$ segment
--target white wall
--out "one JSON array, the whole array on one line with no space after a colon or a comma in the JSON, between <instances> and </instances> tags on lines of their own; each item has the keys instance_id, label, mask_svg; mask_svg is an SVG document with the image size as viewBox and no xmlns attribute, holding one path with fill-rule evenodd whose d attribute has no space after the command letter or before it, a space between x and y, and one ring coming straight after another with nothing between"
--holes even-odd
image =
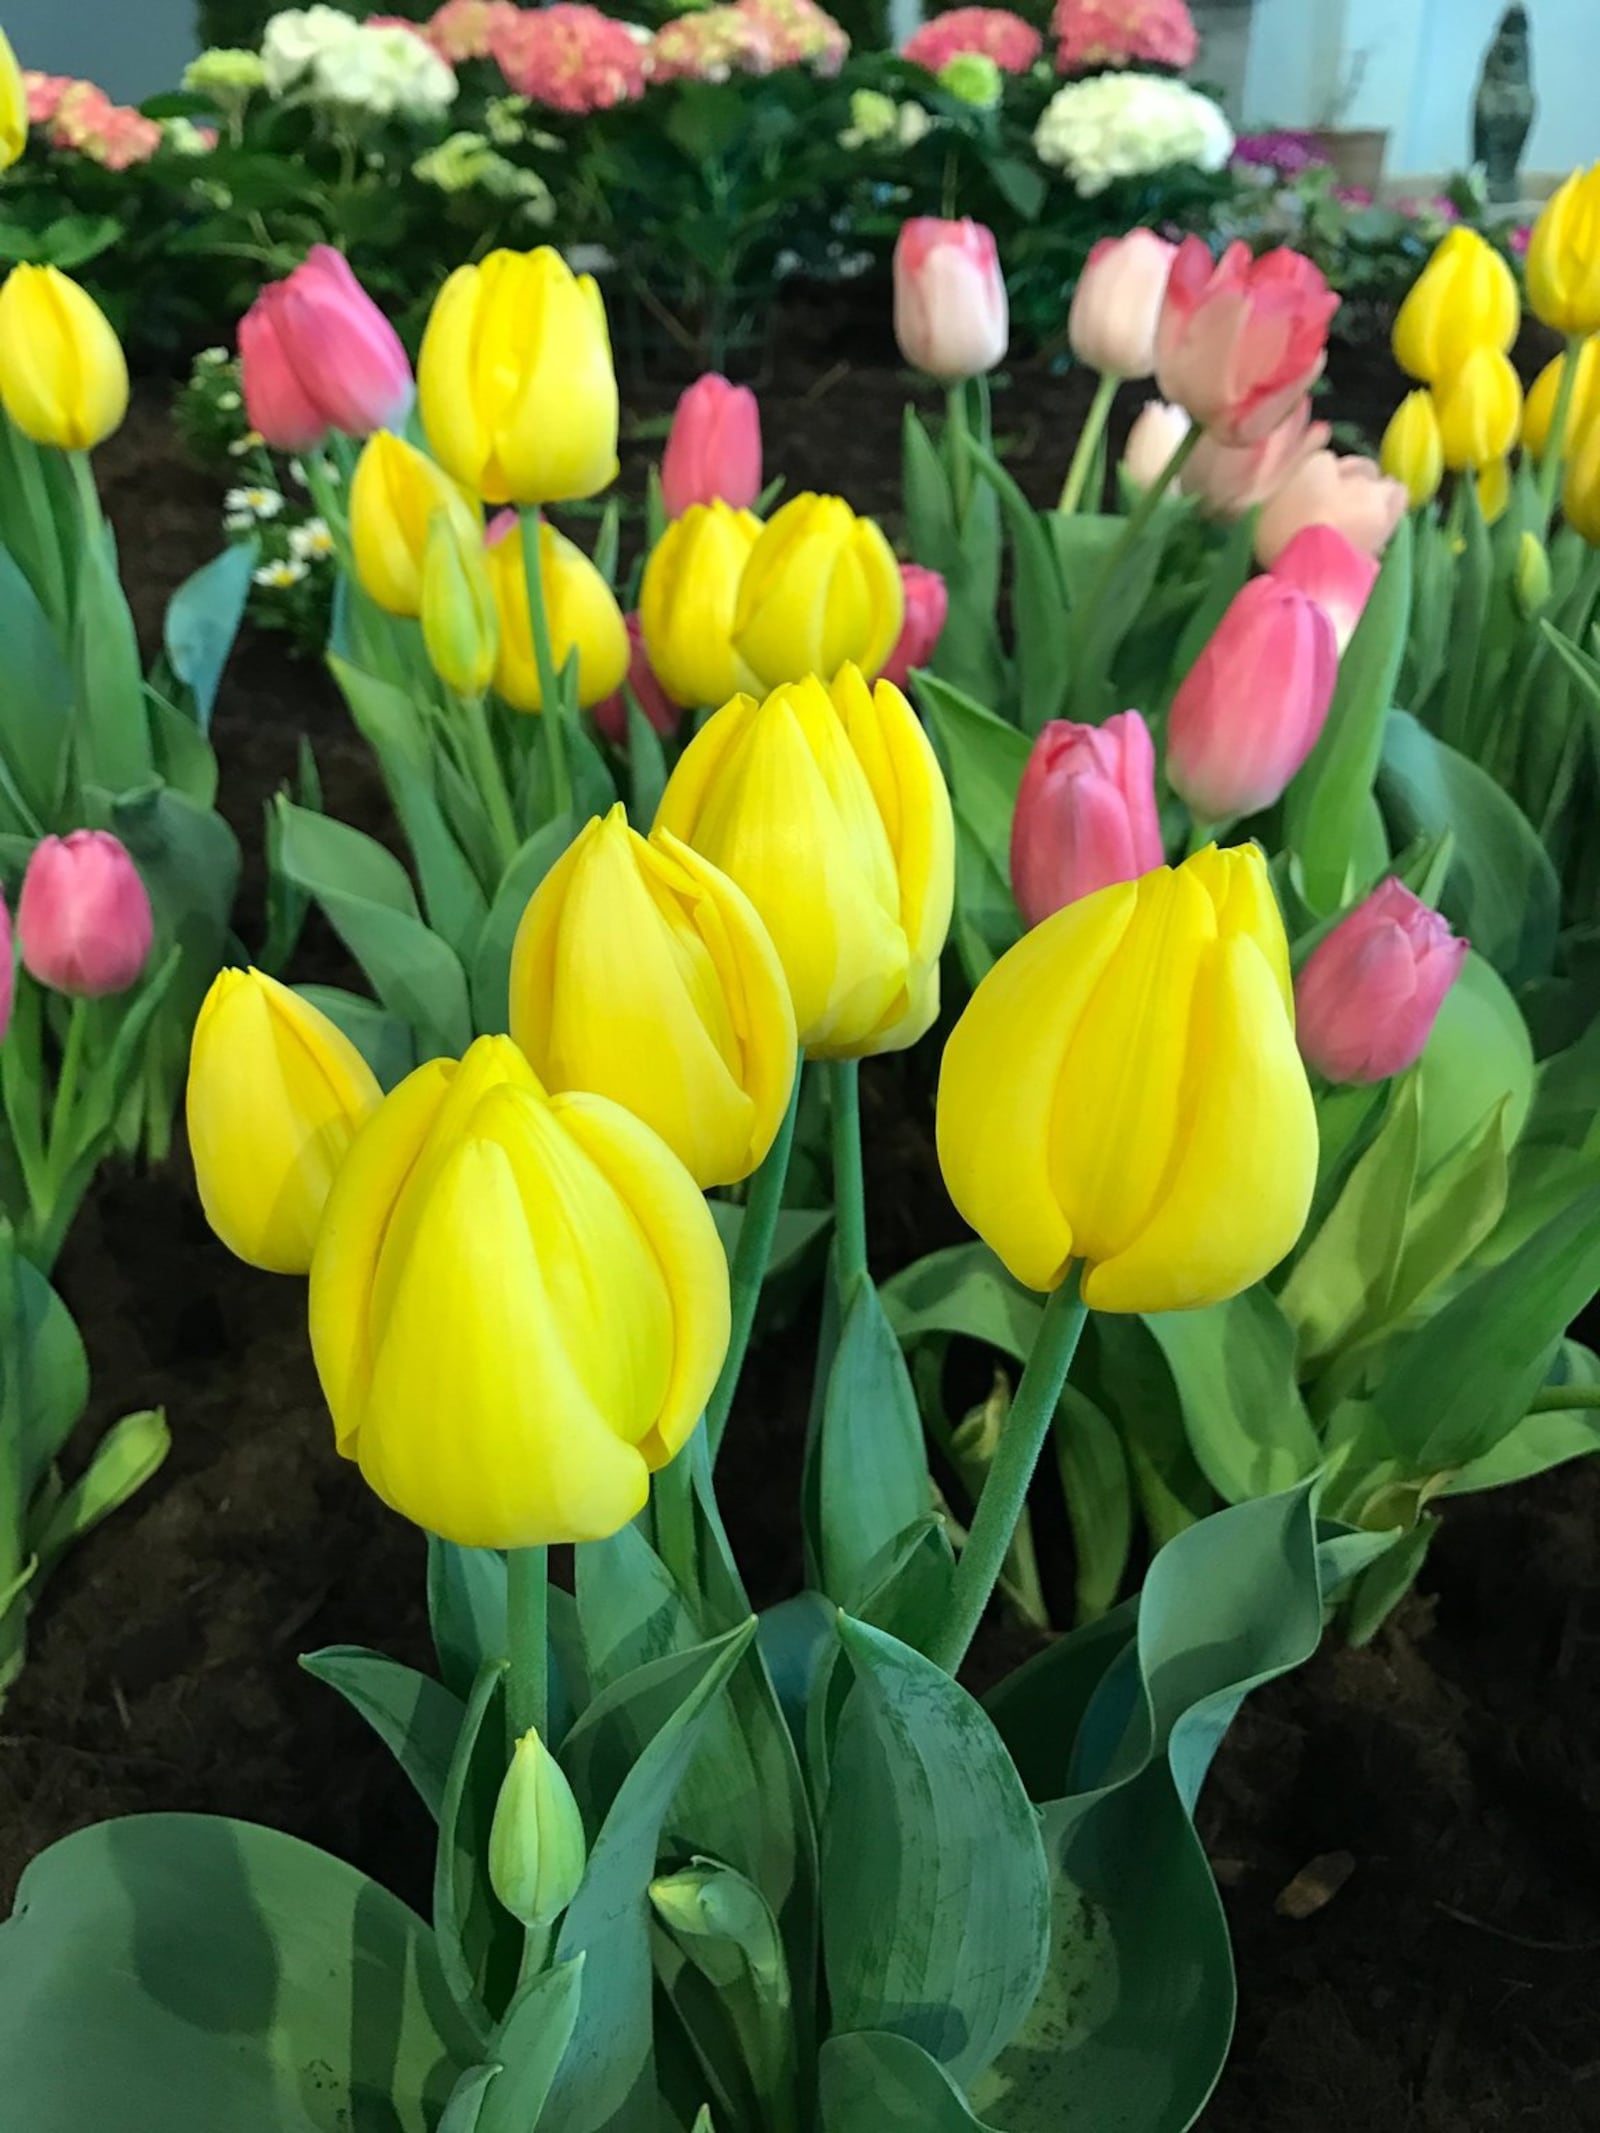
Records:
<instances>
[{"instance_id":1,"label":"white wall","mask_svg":"<svg viewBox=\"0 0 1600 2133\"><path fill-rule=\"evenodd\" d=\"M132 103L177 86L179 75L197 49L194 0L0 0L0 19L23 67L97 81L116 101Z\"/></svg>"}]
</instances>

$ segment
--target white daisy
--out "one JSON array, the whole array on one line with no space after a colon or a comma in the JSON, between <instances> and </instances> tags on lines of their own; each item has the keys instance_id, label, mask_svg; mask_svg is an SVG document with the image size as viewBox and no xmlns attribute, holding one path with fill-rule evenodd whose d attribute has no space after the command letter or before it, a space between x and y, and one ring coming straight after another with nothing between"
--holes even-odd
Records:
<instances>
[{"instance_id":1,"label":"white daisy","mask_svg":"<svg viewBox=\"0 0 1600 2133\"><path fill-rule=\"evenodd\" d=\"M230 412L237 410L242 404L241 396L238 392L230 390L222 393L217 396L216 404L219 410Z\"/></svg>"},{"instance_id":2,"label":"white daisy","mask_svg":"<svg viewBox=\"0 0 1600 2133\"><path fill-rule=\"evenodd\" d=\"M224 500L225 509L230 512L248 513L261 520L274 518L283 510L284 500L280 492L260 487L230 489Z\"/></svg>"},{"instance_id":3,"label":"white daisy","mask_svg":"<svg viewBox=\"0 0 1600 2133\"><path fill-rule=\"evenodd\" d=\"M230 512L225 515L223 522L225 529L230 532L241 532L253 529L257 522L253 514L246 512Z\"/></svg>"},{"instance_id":4,"label":"white daisy","mask_svg":"<svg viewBox=\"0 0 1600 2133\"><path fill-rule=\"evenodd\" d=\"M230 442L227 448L231 456L242 457L263 446L265 440L259 431L251 430Z\"/></svg>"},{"instance_id":5,"label":"white daisy","mask_svg":"<svg viewBox=\"0 0 1600 2133\"><path fill-rule=\"evenodd\" d=\"M274 589L288 589L307 576L307 565L302 561L295 559L283 559L260 566L254 573L254 580L257 584Z\"/></svg>"},{"instance_id":6,"label":"white daisy","mask_svg":"<svg viewBox=\"0 0 1600 2133\"><path fill-rule=\"evenodd\" d=\"M198 363L207 367L217 367L227 364L230 359L229 351L225 347L213 346L201 352L198 358Z\"/></svg>"},{"instance_id":7,"label":"white daisy","mask_svg":"<svg viewBox=\"0 0 1600 2133\"><path fill-rule=\"evenodd\" d=\"M318 517L290 530L288 538L292 554L304 562L326 559L334 552L334 541L326 521Z\"/></svg>"}]
</instances>

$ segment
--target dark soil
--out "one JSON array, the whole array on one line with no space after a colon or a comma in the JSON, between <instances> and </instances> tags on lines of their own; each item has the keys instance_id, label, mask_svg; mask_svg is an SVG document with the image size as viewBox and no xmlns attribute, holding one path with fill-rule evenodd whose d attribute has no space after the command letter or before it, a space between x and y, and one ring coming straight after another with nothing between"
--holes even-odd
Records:
<instances>
[{"instance_id":1,"label":"dark soil","mask_svg":"<svg viewBox=\"0 0 1600 2133\"><path fill-rule=\"evenodd\" d=\"M1445 1508L1444 1528L1416 1596L1367 1652L1337 1648L1251 1702L1223 1745L1201 1814L1235 1934L1242 2009L1236 2053L1205 2123L1217 2133L1449 2133L1502 2127L1568 2133L1600 2122L1600 1467ZM0 1898L35 1852L85 1821L154 1807L220 1811L286 1827L358 1862L425 1907L430 1837L410 1789L341 1701L297 1671L296 1655L328 1642L367 1642L419 1662L426 1654L421 1542L336 1457L304 1340L304 1286L239 1267L205 1230L181 1153L159 1175L104 1177L71 1238L59 1279L89 1343L96 1387L91 1428L134 1406L166 1405L175 1449L161 1477L62 1568L39 1612L29 1667L0 1720ZM770 466L798 487L835 489L895 520L899 415L908 388L876 326L798 311L762 390ZM383 792L327 681L273 638L248 637L232 664L217 712L224 804L249 854L240 934L260 938L260 809L311 734L331 811L384 834ZM724 1458L723 1504L759 1603L793 1588L800 1570L795 1518L809 1328L804 1322L758 1350ZM218 485L176 460L162 392L150 388L99 463L147 642L173 585L215 548ZM866 1076L874 1264L881 1273L960 1233L933 1166L930 1091L906 1062L888 1062ZM1079 380L1023 371L995 400L1008 461L1041 500L1058 484L1084 398ZM1373 435L1400 389L1384 351L1337 350L1329 412ZM1338 1893L1298 1923L1274 1909L1280 1891L1313 1862ZM310 930L300 970L342 976L335 944ZM635 417L661 413L665 396L633 395Z\"/></svg>"}]
</instances>

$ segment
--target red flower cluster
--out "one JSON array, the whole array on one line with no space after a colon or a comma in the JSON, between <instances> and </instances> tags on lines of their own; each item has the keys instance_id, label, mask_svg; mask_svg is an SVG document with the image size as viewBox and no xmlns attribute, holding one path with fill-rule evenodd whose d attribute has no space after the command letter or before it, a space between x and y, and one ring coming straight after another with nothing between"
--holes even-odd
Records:
<instances>
[{"instance_id":1,"label":"red flower cluster","mask_svg":"<svg viewBox=\"0 0 1600 2133\"><path fill-rule=\"evenodd\" d=\"M513 91L549 108L582 115L639 98L645 88L647 48L626 25L579 0L557 0L555 5L529 10L514 9L490 26L490 51Z\"/></svg>"},{"instance_id":2,"label":"red flower cluster","mask_svg":"<svg viewBox=\"0 0 1600 2133\"><path fill-rule=\"evenodd\" d=\"M163 142L162 126L133 108L115 105L102 89L91 82L30 71L24 74L30 123L44 126L52 146L75 151L111 170L120 171L150 159Z\"/></svg>"},{"instance_id":3,"label":"red flower cluster","mask_svg":"<svg viewBox=\"0 0 1600 2133\"><path fill-rule=\"evenodd\" d=\"M1051 30L1057 41L1056 66L1061 73L1080 73L1101 68L1152 65L1184 70L1193 63L1198 50L1198 34L1185 0L1056 0Z\"/></svg>"},{"instance_id":4,"label":"red flower cluster","mask_svg":"<svg viewBox=\"0 0 1600 2133\"><path fill-rule=\"evenodd\" d=\"M971 5L944 13L923 24L907 42L902 56L936 74L958 55L977 54L990 58L1004 73L1026 73L1040 56L1043 36L1023 18L1006 9Z\"/></svg>"}]
</instances>

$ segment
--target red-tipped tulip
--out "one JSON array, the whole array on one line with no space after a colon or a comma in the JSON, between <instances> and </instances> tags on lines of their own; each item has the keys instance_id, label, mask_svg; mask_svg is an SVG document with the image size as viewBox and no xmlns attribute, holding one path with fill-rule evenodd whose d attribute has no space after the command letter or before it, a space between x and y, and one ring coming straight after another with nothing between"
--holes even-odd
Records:
<instances>
[{"instance_id":1,"label":"red-tipped tulip","mask_svg":"<svg viewBox=\"0 0 1600 2133\"><path fill-rule=\"evenodd\" d=\"M658 734L666 735L676 731L682 712L667 694L652 667L643 638L639 614L635 611L624 616L630 647L630 661L626 681L646 719ZM622 688L593 707L595 727L613 744L622 745L627 737L627 707Z\"/></svg>"},{"instance_id":2,"label":"red-tipped tulip","mask_svg":"<svg viewBox=\"0 0 1600 2133\"><path fill-rule=\"evenodd\" d=\"M1378 574L1378 562L1356 546L1334 526L1319 524L1304 528L1290 540L1271 565L1271 574L1282 582L1296 586L1325 611L1333 625L1338 649L1341 657L1359 621Z\"/></svg>"},{"instance_id":3,"label":"red-tipped tulip","mask_svg":"<svg viewBox=\"0 0 1600 2133\"><path fill-rule=\"evenodd\" d=\"M1469 943L1453 935L1446 921L1395 878L1387 878L1319 943L1303 968L1295 986L1297 1037L1304 1060L1331 1081L1370 1084L1400 1073L1420 1057L1441 1005L1469 952Z\"/></svg>"},{"instance_id":4,"label":"red-tipped tulip","mask_svg":"<svg viewBox=\"0 0 1600 2133\"><path fill-rule=\"evenodd\" d=\"M1071 902L1111 885L1135 879L1165 862L1154 784L1155 758L1149 730L1139 712L1129 709L1097 727L1061 720L1047 722L1036 738L1021 779L1012 828L1010 859L1012 887L1019 909L1030 928Z\"/></svg>"},{"instance_id":5,"label":"red-tipped tulip","mask_svg":"<svg viewBox=\"0 0 1600 2133\"><path fill-rule=\"evenodd\" d=\"M264 287L239 324L239 345L246 414L271 448L295 452L307 451L333 429L361 438L381 429L401 429L415 394L411 368L396 332L359 283L341 253L320 244L285 280Z\"/></svg>"},{"instance_id":6,"label":"red-tipped tulip","mask_svg":"<svg viewBox=\"0 0 1600 2133\"><path fill-rule=\"evenodd\" d=\"M134 984L146 965L153 939L153 916L146 888L126 848L109 832L85 829L43 839L33 850L24 879L16 918L24 966L39 983L64 994L91 998L123 992Z\"/></svg>"},{"instance_id":7,"label":"red-tipped tulip","mask_svg":"<svg viewBox=\"0 0 1600 2133\"><path fill-rule=\"evenodd\" d=\"M948 615L948 593L945 580L939 572L911 562L899 566L904 594L904 619L899 637L880 675L904 691L911 670L926 665L936 649Z\"/></svg>"},{"instance_id":8,"label":"red-tipped tulip","mask_svg":"<svg viewBox=\"0 0 1600 2133\"><path fill-rule=\"evenodd\" d=\"M1310 420L1310 400L1302 397L1267 435L1251 446L1230 446L1219 442L1211 432L1202 436L1180 473L1180 488L1195 497L1205 516L1231 522L1262 505L1278 492L1309 458L1326 447L1332 434L1329 424Z\"/></svg>"},{"instance_id":9,"label":"red-tipped tulip","mask_svg":"<svg viewBox=\"0 0 1600 2133\"><path fill-rule=\"evenodd\" d=\"M1311 751L1326 719L1338 670L1334 626L1323 610L1293 586L1264 575L1244 585L1174 696L1168 727L1166 767L1169 780L1200 822L1215 825L1255 813L1278 798Z\"/></svg>"},{"instance_id":10,"label":"red-tipped tulip","mask_svg":"<svg viewBox=\"0 0 1600 2133\"><path fill-rule=\"evenodd\" d=\"M1102 238L1092 249L1076 287L1069 315L1069 338L1075 356L1093 369L1125 380L1151 377L1156 365L1156 331L1177 246L1140 227L1121 238Z\"/></svg>"},{"instance_id":11,"label":"red-tipped tulip","mask_svg":"<svg viewBox=\"0 0 1600 2133\"><path fill-rule=\"evenodd\" d=\"M661 465L661 488L668 517L678 518L693 505L721 499L738 511L752 507L762 488L763 457L759 405L751 389L733 385L721 374L711 373L701 377L679 398Z\"/></svg>"},{"instance_id":12,"label":"red-tipped tulip","mask_svg":"<svg viewBox=\"0 0 1600 2133\"><path fill-rule=\"evenodd\" d=\"M1203 240L1193 235L1182 242L1172 265L1156 339L1156 373L1163 396L1181 404L1225 445L1257 444L1282 420L1319 377L1325 365L1328 328L1339 301L1311 260L1282 247L1254 260L1244 242L1232 243L1216 263Z\"/></svg>"},{"instance_id":13,"label":"red-tipped tulip","mask_svg":"<svg viewBox=\"0 0 1600 2133\"><path fill-rule=\"evenodd\" d=\"M1007 298L993 232L975 221L918 217L903 224L894 253L895 332L906 362L934 377L951 383L993 370L1007 353L1009 327Z\"/></svg>"},{"instance_id":14,"label":"red-tipped tulip","mask_svg":"<svg viewBox=\"0 0 1600 2133\"><path fill-rule=\"evenodd\" d=\"M1409 497L1402 483L1383 475L1375 461L1356 455L1338 455L1321 449L1302 461L1265 505L1257 528L1256 555L1262 565L1269 568L1298 532L1310 525L1332 525L1357 547L1372 556L1380 556L1408 509Z\"/></svg>"}]
</instances>

